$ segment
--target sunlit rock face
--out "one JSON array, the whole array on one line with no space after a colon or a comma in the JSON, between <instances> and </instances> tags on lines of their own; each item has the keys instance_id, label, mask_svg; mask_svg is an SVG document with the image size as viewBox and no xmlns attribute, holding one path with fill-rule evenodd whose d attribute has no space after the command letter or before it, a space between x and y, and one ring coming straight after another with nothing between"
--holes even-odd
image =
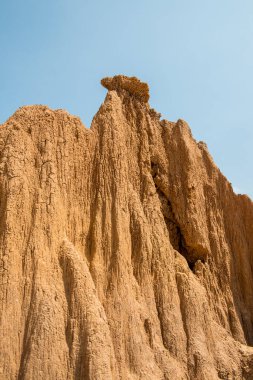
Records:
<instances>
[{"instance_id":1,"label":"sunlit rock face","mask_svg":"<svg viewBox=\"0 0 253 380\"><path fill-rule=\"evenodd\" d=\"M195 141L187 124L181 120L175 123L160 119L160 115L148 105L149 93L148 85L135 78L118 76L101 80L109 92L94 119L90 129L86 129L79 119L62 110L53 111L44 106L33 106L20 108L0 129L0 326L0 379L7 380L57 379L128 380L174 380L253 379L253 302L253 204L247 196L234 194L230 184L215 165L204 143Z\"/></svg>"}]
</instances>

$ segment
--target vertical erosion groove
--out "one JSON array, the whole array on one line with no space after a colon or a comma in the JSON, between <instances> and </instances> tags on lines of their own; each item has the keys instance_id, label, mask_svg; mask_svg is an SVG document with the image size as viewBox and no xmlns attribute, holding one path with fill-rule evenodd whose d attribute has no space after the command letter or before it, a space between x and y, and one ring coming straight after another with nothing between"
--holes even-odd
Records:
<instances>
[{"instance_id":1,"label":"vertical erosion groove","mask_svg":"<svg viewBox=\"0 0 253 380\"><path fill-rule=\"evenodd\" d=\"M192 250L191 248L187 247L182 231L173 211L172 205L170 201L163 192L157 183L156 179L159 169L159 165L151 161L151 172L159 199L161 205L161 209L168 232L170 241L174 249L180 253L186 260L190 269L193 270L197 260L201 260L204 264L205 260L202 254Z\"/></svg>"}]
</instances>

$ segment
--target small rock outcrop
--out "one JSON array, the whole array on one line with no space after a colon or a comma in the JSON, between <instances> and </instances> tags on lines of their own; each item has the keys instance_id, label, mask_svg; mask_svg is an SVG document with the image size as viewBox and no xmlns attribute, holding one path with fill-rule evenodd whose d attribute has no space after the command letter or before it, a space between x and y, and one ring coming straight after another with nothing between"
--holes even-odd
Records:
<instances>
[{"instance_id":1,"label":"small rock outcrop","mask_svg":"<svg viewBox=\"0 0 253 380\"><path fill-rule=\"evenodd\" d=\"M44 106L21 107L0 129L0 380L185 380L253 380L253 204L248 196L235 194L230 184L215 165L204 143L195 141L186 122L180 120L175 123L160 119L160 115L150 107L148 86L135 78L118 77L102 79L102 83L109 91L90 128L86 129L79 119L62 110L53 111Z\"/></svg>"},{"instance_id":2,"label":"small rock outcrop","mask_svg":"<svg viewBox=\"0 0 253 380\"><path fill-rule=\"evenodd\" d=\"M149 88L147 83L141 82L138 78L134 77L129 77L121 75L116 75L118 76L111 77L107 77L101 80L101 84L110 91L116 90L117 91L124 90L128 92L130 94L144 102L148 102L149 98Z\"/></svg>"}]
</instances>

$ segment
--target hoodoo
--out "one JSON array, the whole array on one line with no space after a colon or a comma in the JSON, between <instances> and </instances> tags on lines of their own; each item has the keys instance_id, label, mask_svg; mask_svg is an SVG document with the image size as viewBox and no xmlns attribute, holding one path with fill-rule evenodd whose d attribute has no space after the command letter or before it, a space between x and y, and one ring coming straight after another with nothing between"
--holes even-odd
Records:
<instances>
[{"instance_id":1,"label":"hoodoo","mask_svg":"<svg viewBox=\"0 0 253 380\"><path fill-rule=\"evenodd\" d=\"M86 129L79 119L62 110L53 111L44 106L21 107L0 129L0 350L0 380L79 380L83 379L98 380L180 380L253 379L253 204L248 196L235 194L230 184L215 165L204 143L195 141L187 124L182 119L175 123L160 119L160 115L149 106L149 86L138 79L121 76L106 78L101 81L108 90L105 100L94 118L90 129Z\"/></svg>"}]
</instances>

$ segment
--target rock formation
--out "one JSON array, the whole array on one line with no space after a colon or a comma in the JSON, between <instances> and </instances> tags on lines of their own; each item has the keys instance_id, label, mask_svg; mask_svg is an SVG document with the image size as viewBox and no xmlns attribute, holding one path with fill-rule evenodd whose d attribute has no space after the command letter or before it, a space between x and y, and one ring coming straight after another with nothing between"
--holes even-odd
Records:
<instances>
[{"instance_id":1,"label":"rock formation","mask_svg":"<svg viewBox=\"0 0 253 380\"><path fill-rule=\"evenodd\" d=\"M253 379L253 253L253 203L247 196L234 194L232 187L213 162L204 143L195 141L187 124L182 119L175 123L160 119L160 115L150 107L148 86L137 79L119 76L105 79L101 82L109 91L104 102L95 116L90 129L85 129L79 119L62 110L53 111L44 106L21 107L0 129L0 327L0 380L178 380Z\"/></svg>"}]
</instances>

